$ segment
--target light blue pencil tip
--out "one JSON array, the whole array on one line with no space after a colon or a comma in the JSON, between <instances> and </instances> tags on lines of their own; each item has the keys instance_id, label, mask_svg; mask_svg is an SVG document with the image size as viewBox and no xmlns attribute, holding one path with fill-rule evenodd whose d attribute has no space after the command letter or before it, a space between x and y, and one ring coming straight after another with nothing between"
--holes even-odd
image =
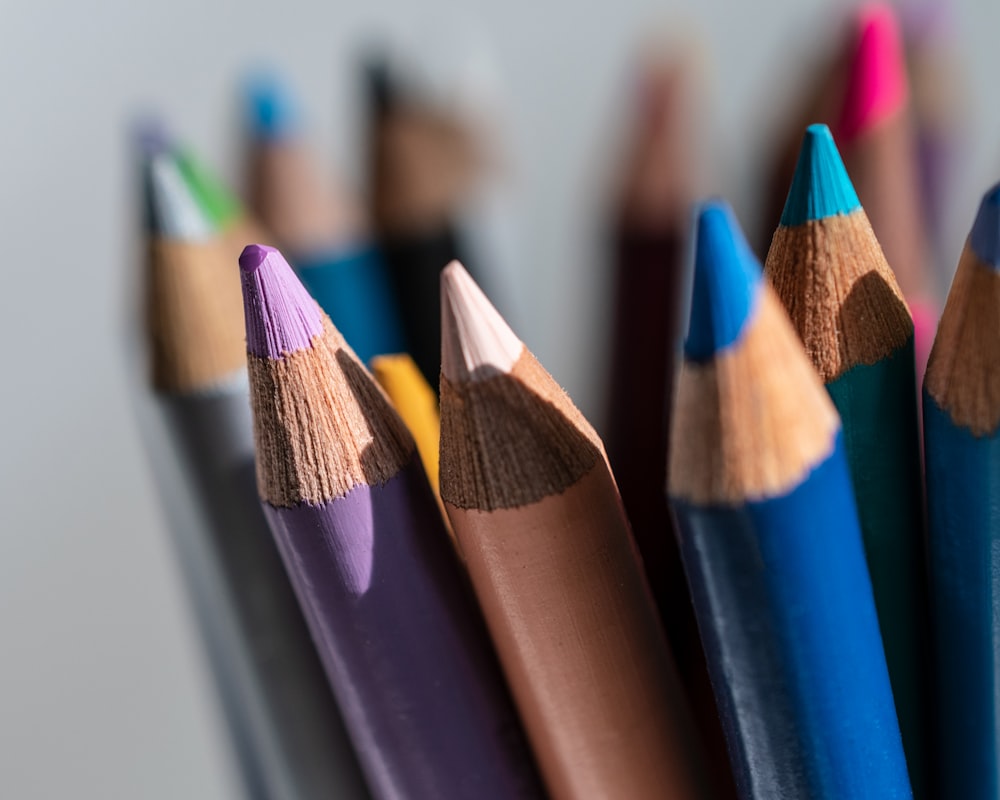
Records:
<instances>
[{"instance_id":1,"label":"light blue pencil tip","mask_svg":"<svg viewBox=\"0 0 1000 800\"><path fill-rule=\"evenodd\" d=\"M752 310L762 277L761 267L749 246L728 204L722 201L710 201L703 205L698 213L692 302L688 334L684 346L685 357L692 361L705 361L737 341Z\"/></svg>"},{"instance_id":2,"label":"light blue pencil tip","mask_svg":"<svg viewBox=\"0 0 1000 800\"><path fill-rule=\"evenodd\" d=\"M276 74L261 73L253 76L246 84L247 121L251 137L262 140L271 140L280 139L295 132L298 126L298 115L294 97Z\"/></svg>"},{"instance_id":3,"label":"light blue pencil tip","mask_svg":"<svg viewBox=\"0 0 1000 800\"><path fill-rule=\"evenodd\" d=\"M804 224L809 221L850 213L860 208L860 203L828 127L821 124L815 124L808 127L804 137L795 172L780 222L782 226L790 227Z\"/></svg>"},{"instance_id":4,"label":"light blue pencil tip","mask_svg":"<svg viewBox=\"0 0 1000 800\"><path fill-rule=\"evenodd\" d=\"M995 269L1000 269L1000 184L997 184L986 193L983 198L969 238L970 245L977 257Z\"/></svg>"}]
</instances>

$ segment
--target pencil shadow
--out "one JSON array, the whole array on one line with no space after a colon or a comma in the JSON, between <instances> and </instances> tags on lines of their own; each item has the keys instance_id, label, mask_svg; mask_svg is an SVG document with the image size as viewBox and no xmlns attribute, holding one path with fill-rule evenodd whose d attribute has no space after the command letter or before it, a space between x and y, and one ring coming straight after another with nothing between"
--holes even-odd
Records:
<instances>
[{"instance_id":1,"label":"pencil shadow","mask_svg":"<svg viewBox=\"0 0 1000 800\"><path fill-rule=\"evenodd\" d=\"M841 331L841 348L846 341L859 352L849 354L851 362L871 364L878 360L884 349L886 337L893 336L896 331L907 326L912 327L909 311L905 303L882 276L873 271L866 274L855 283L842 303L838 315L838 324Z\"/></svg>"}]
</instances>

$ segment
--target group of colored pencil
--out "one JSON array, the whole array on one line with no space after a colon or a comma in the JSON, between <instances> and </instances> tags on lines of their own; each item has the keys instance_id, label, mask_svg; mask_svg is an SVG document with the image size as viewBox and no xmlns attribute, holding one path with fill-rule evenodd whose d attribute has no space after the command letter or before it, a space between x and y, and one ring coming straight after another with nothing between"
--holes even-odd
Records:
<instances>
[{"instance_id":1,"label":"group of colored pencil","mask_svg":"<svg viewBox=\"0 0 1000 800\"><path fill-rule=\"evenodd\" d=\"M257 798L544 798L572 799L997 798L1000 703L1000 444L1000 185L983 198L938 325L901 35L890 8L865 7L808 126L800 124L791 169L777 166L783 200L763 269L723 200L698 201L690 164L683 67L657 61L644 75L638 123L615 222L616 297L606 443L527 348L461 262L467 250L457 220L483 154L462 119L402 86L383 63L370 67L372 189L368 209L317 173L291 96L273 80L256 80L247 95L249 209L167 131L151 125L139 137L147 241L146 310L152 392L141 407L165 501L248 795ZM918 382L927 354L921 438Z\"/></svg>"}]
</instances>

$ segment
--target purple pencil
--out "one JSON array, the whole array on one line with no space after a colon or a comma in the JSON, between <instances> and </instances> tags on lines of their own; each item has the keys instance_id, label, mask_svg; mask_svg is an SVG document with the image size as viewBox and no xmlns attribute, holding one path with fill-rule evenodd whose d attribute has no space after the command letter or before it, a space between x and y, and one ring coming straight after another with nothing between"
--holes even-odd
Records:
<instances>
[{"instance_id":1,"label":"purple pencil","mask_svg":"<svg viewBox=\"0 0 1000 800\"><path fill-rule=\"evenodd\" d=\"M319 649L373 794L378 798L542 798L539 780L473 598L469 592L410 436L377 385L274 248L249 245L240 257L247 330L247 346L257 454L258 486L265 511Z\"/></svg>"}]
</instances>

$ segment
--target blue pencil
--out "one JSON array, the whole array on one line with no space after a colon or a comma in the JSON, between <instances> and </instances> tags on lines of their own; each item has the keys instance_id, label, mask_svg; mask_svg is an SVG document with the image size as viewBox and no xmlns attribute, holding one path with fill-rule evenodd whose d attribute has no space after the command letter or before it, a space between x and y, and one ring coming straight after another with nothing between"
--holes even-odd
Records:
<instances>
[{"instance_id":1,"label":"blue pencil","mask_svg":"<svg viewBox=\"0 0 1000 800\"><path fill-rule=\"evenodd\" d=\"M256 77L247 91L249 150L249 192L252 209L282 245L302 282L329 316L362 361L367 362L372 356L406 351L395 294L380 253L364 222L359 205L344 191L338 193L322 180L306 145L295 99L273 75Z\"/></svg>"},{"instance_id":2,"label":"blue pencil","mask_svg":"<svg viewBox=\"0 0 1000 800\"><path fill-rule=\"evenodd\" d=\"M997 313L1000 306L1000 184L985 195L958 266L932 350L924 385L923 401L929 523L931 589L936 663L940 796L976 800L997 797L1000 698L997 693L997 677L1000 666L1000 404L1000 332L997 328Z\"/></svg>"},{"instance_id":3,"label":"blue pencil","mask_svg":"<svg viewBox=\"0 0 1000 800\"><path fill-rule=\"evenodd\" d=\"M726 204L707 203L699 214L692 309L673 421L669 490L679 522L682 552L740 795L745 800L770 798L824 800L893 800L911 795L844 449L839 417Z\"/></svg>"}]
</instances>

